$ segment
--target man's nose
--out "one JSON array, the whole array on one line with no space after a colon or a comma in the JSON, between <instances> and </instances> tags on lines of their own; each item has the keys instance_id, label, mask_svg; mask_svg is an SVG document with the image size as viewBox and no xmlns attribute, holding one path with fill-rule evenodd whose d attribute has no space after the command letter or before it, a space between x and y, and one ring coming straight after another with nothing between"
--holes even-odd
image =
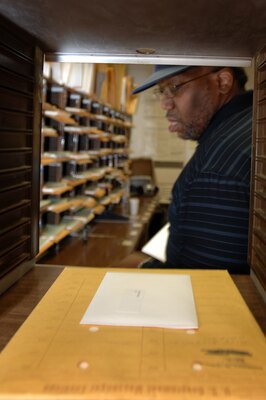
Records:
<instances>
[{"instance_id":1,"label":"man's nose","mask_svg":"<svg viewBox=\"0 0 266 400\"><path fill-rule=\"evenodd\" d=\"M160 105L163 110L169 110L174 108L174 103L173 98L171 98L167 96L163 96L160 101Z\"/></svg>"}]
</instances>

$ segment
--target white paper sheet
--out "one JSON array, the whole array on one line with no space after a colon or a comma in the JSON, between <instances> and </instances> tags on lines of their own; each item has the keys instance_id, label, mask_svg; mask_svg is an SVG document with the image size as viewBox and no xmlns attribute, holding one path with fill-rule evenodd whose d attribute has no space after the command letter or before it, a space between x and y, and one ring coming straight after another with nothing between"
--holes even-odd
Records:
<instances>
[{"instance_id":1,"label":"white paper sheet","mask_svg":"<svg viewBox=\"0 0 266 400\"><path fill-rule=\"evenodd\" d=\"M157 273L139 273L107 272L104 277L95 295L80 322L82 324L114 325L125 326L160 327L164 328L187 329L194 329L198 328L198 324L190 276L184 275Z\"/></svg>"},{"instance_id":2,"label":"white paper sheet","mask_svg":"<svg viewBox=\"0 0 266 400\"><path fill-rule=\"evenodd\" d=\"M153 257L162 262L166 262L166 247L168 239L169 233L169 228L170 224L168 223L162 227L142 248L141 251Z\"/></svg>"}]
</instances>

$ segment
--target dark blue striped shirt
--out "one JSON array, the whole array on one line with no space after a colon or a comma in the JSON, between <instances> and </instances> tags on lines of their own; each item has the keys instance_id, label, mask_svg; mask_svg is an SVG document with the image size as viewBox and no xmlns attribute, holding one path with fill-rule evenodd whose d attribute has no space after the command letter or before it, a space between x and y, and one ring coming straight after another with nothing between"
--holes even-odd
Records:
<instances>
[{"instance_id":1,"label":"dark blue striped shirt","mask_svg":"<svg viewBox=\"0 0 266 400\"><path fill-rule=\"evenodd\" d=\"M208 268L227 269L233 273L249 273L247 261L249 210L251 153L252 123L252 92L247 92L234 98L217 112L199 141L197 148L192 158L185 167L175 184L172 193L172 202L169 208L170 233L167 249L167 262L163 264L153 263L152 267L189 268Z\"/></svg>"}]
</instances>

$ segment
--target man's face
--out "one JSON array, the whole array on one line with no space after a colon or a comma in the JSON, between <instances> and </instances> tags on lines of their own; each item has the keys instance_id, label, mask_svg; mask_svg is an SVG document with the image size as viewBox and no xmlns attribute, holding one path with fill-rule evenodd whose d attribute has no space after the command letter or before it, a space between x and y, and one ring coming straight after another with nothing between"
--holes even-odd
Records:
<instances>
[{"instance_id":1,"label":"man's face","mask_svg":"<svg viewBox=\"0 0 266 400\"><path fill-rule=\"evenodd\" d=\"M185 139L198 140L206 128L215 112L219 109L219 96L218 83L216 73L212 67L198 67L181 74L161 81L158 86L160 91L164 93L161 98L161 106L166 112L166 117L169 122L169 132L176 132L179 137ZM173 86L179 85L190 80L192 80L176 90L175 94L170 91Z\"/></svg>"}]
</instances>

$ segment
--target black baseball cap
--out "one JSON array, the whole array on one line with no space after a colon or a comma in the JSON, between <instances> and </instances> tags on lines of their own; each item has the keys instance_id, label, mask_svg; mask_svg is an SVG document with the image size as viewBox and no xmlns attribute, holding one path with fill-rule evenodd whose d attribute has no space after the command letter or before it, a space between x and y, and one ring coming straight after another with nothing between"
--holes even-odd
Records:
<instances>
[{"instance_id":1,"label":"black baseball cap","mask_svg":"<svg viewBox=\"0 0 266 400\"><path fill-rule=\"evenodd\" d=\"M158 82L166 78L168 78L177 75L186 71L193 66L181 65L156 65L155 68L155 72L137 88L133 90L132 94L136 94L156 85Z\"/></svg>"}]
</instances>

